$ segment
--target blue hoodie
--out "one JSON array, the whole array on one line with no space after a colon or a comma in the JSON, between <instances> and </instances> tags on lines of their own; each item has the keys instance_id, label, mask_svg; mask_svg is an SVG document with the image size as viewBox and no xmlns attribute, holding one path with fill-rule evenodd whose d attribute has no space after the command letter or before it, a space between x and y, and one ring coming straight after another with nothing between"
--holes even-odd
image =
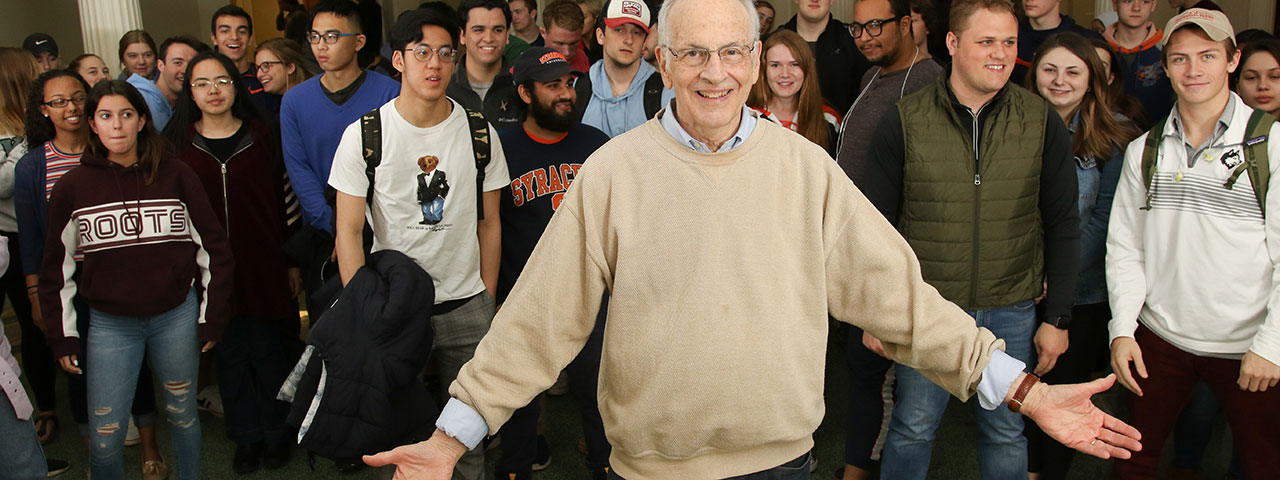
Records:
<instances>
[{"instance_id":1,"label":"blue hoodie","mask_svg":"<svg viewBox=\"0 0 1280 480\"><path fill-rule=\"evenodd\" d=\"M644 123L648 118L645 114L643 96L644 85L648 78L658 70L646 62L638 60L640 66L628 89L621 95L615 97L604 67L605 60L599 60L589 69L589 77L592 87L592 94L582 118L582 123L597 128L612 138ZM675 95L671 89L663 89L660 104L665 105Z\"/></svg>"}]
</instances>

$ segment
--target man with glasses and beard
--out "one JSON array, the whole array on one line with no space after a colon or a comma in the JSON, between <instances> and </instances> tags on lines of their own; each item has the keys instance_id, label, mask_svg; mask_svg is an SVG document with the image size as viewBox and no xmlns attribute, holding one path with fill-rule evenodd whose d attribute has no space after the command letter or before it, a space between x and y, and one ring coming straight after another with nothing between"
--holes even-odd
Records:
<instances>
[{"instance_id":1,"label":"man with glasses and beard","mask_svg":"<svg viewBox=\"0 0 1280 480\"><path fill-rule=\"evenodd\" d=\"M531 47L518 58L512 71L518 94L528 113L521 128L508 129L500 134L511 178L511 184L501 190L500 213L503 230L501 264L499 271L497 301L500 306L511 290L556 210L586 158L610 138L596 128L579 122L574 113L578 99L574 84L585 73L572 69L563 54L548 47ZM606 438L596 398L604 320L603 307L586 345L567 369L573 393L583 411L583 429L588 448L587 466L595 478L606 478L611 448ZM540 399L536 398L526 406L517 410L499 432L503 451L496 465L497 478L529 478L534 463Z\"/></svg>"}]
</instances>

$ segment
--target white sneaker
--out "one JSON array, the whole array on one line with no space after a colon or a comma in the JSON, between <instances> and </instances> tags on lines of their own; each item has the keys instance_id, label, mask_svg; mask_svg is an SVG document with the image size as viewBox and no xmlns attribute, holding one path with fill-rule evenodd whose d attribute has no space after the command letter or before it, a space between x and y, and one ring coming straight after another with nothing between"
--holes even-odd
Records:
<instances>
[{"instance_id":1,"label":"white sneaker","mask_svg":"<svg viewBox=\"0 0 1280 480\"><path fill-rule=\"evenodd\" d=\"M130 447L138 445L141 443L140 434L132 416L131 415L124 444L126 447Z\"/></svg>"},{"instance_id":2,"label":"white sneaker","mask_svg":"<svg viewBox=\"0 0 1280 480\"><path fill-rule=\"evenodd\" d=\"M198 409L209 413L219 418L224 417L224 412L220 392L217 385L209 385L199 391L197 398Z\"/></svg>"}]
</instances>

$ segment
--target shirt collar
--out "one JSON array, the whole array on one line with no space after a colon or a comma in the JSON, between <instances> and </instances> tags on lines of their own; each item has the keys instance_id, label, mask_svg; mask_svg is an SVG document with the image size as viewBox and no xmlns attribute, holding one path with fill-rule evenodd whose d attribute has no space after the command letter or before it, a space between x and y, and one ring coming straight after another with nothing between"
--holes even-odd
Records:
<instances>
[{"instance_id":1,"label":"shirt collar","mask_svg":"<svg viewBox=\"0 0 1280 480\"><path fill-rule=\"evenodd\" d=\"M699 153L713 153L726 152L739 146L750 136L756 126L757 118L751 114L751 109L743 105L739 128L733 137L721 145L720 149L714 152L710 150L709 146L693 138L679 123L675 117L675 99L671 99L664 111L659 114L659 121L663 128L679 143Z\"/></svg>"},{"instance_id":2,"label":"shirt collar","mask_svg":"<svg viewBox=\"0 0 1280 480\"><path fill-rule=\"evenodd\" d=\"M1231 121L1234 117L1235 105L1235 94L1230 94L1226 106L1223 112L1218 119L1214 132L1206 141L1205 145L1197 146L1191 146L1194 148L1212 144L1222 136L1230 126ZM1182 138L1183 134L1181 115L1178 106L1175 104L1170 115L1173 130L1165 135L1176 135Z\"/></svg>"}]
</instances>

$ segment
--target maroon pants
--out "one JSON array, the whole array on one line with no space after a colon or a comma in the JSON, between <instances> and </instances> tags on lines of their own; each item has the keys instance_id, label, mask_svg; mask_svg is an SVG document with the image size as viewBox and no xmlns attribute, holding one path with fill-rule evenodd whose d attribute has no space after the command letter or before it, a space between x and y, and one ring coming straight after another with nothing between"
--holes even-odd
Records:
<instances>
[{"instance_id":1,"label":"maroon pants","mask_svg":"<svg viewBox=\"0 0 1280 480\"><path fill-rule=\"evenodd\" d=\"M1161 451L1181 412L1188 402L1197 381L1203 380L1223 407L1232 431L1234 446L1243 459L1245 472L1249 479L1275 478L1280 469L1280 388L1271 388L1264 392L1242 391L1237 384L1241 361L1199 356L1185 352L1166 342L1144 327L1139 327L1134 336L1141 349L1149 377L1145 379L1135 376L1145 395L1129 394L1130 424L1141 431L1143 450L1135 453L1129 461L1115 461L1114 479L1156 479Z\"/></svg>"}]
</instances>

